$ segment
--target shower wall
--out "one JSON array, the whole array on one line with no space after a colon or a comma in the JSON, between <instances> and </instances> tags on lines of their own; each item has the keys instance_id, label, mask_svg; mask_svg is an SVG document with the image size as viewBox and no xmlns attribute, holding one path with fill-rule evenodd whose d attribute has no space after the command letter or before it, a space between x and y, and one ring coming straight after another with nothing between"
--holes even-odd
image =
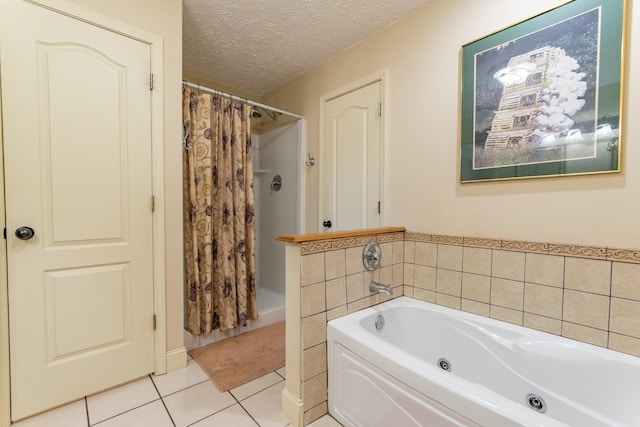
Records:
<instances>
[{"instance_id":1,"label":"shower wall","mask_svg":"<svg viewBox=\"0 0 640 427\"><path fill-rule=\"evenodd\" d=\"M259 317L246 326L223 332L215 330L209 335L196 336L184 331L185 346L188 350L199 347L267 325L285 320L285 268L284 243L276 241L277 235L301 233L302 203L303 182L303 160L301 154L304 148L304 119L272 130L259 135L253 133L252 140L254 159L254 186L256 233L256 288ZM278 191L270 185L277 174L281 176L281 185Z\"/></svg>"},{"instance_id":2,"label":"shower wall","mask_svg":"<svg viewBox=\"0 0 640 427\"><path fill-rule=\"evenodd\" d=\"M285 286L284 281L285 271L284 244L275 240L278 235L293 234L299 232L298 203L299 184L298 179L298 169L300 161L299 122L266 132L254 139L254 190L256 199L257 237L257 286L268 295L278 295L281 299L280 306L284 307ZM280 176L281 186L272 185L276 176Z\"/></svg>"}]
</instances>

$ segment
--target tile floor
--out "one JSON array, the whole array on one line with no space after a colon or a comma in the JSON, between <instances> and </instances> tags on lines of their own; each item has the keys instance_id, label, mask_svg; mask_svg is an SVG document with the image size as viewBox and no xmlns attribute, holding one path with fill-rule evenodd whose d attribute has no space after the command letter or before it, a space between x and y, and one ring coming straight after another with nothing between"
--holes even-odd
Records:
<instances>
[{"instance_id":1,"label":"tile floor","mask_svg":"<svg viewBox=\"0 0 640 427\"><path fill-rule=\"evenodd\" d=\"M110 427L254 427L280 427L291 426L281 411L281 394L284 387L284 368L270 373L251 382L221 394L194 360L189 360L186 368L159 376L152 375L110 390L84 398L73 403L13 424L14 427L85 427L89 426ZM312 427L337 427L341 425L327 415L313 423Z\"/></svg>"}]
</instances>

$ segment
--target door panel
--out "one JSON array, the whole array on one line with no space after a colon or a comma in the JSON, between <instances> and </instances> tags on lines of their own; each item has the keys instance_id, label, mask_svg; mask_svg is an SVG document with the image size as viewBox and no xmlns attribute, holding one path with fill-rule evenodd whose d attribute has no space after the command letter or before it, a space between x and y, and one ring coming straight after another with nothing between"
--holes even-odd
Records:
<instances>
[{"instance_id":1,"label":"door panel","mask_svg":"<svg viewBox=\"0 0 640 427\"><path fill-rule=\"evenodd\" d=\"M38 6L18 0L10 0L0 6L0 62L4 140L10 332L11 390L12 419L16 420L139 377L153 371L153 313L151 169L150 47L143 43ZM35 236L28 240L18 240L13 231L24 225L35 229Z\"/></svg>"},{"instance_id":2,"label":"door panel","mask_svg":"<svg viewBox=\"0 0 640 427\"><path fill-rule=\"evenodd\" d=\"M325 231L338 231L379 227L381 223L379 204L381 196L381 118L379 114L381 102L381 82L377 81L364 87L325 102L324 124L323 179L323 221L331 220L331 227L325 227Z\"/></svg>"}]
</instances>

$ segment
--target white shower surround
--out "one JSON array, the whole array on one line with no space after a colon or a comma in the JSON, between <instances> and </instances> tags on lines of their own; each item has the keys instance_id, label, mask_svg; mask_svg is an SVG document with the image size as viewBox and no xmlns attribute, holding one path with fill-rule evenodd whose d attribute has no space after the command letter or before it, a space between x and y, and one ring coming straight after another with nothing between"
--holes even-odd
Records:
<instances>
[{"instance_id":1,"label":"white shower surround","mask_svg":"<svg viewBox=\"0 0 640 427\"><path fill-rule=\"evenodd\" d=\"M254 180L256 239L256 286L259 317L254 321L249 321L247 326L225 331L214 330L211 334L200 336L184 332L185 346L188 350L199 347L252 330L285 320L285 254L284 243L276 241L276 236L304 233L304 207L305 131L306 121L301 119L291 124L277 128L260 135L252 135L252 140L254 159ZM269 187L272 179L276 175L282 176L282 188L278 191L271 191Z\"/></svg>"}]
</instances>

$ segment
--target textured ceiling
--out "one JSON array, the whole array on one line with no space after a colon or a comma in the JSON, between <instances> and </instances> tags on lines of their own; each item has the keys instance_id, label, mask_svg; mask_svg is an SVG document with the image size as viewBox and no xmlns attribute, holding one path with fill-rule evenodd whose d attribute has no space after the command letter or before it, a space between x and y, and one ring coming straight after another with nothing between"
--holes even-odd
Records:
<instances>
[{"instance_id":1,"label":"textured ceiling","mask_svg":"<svg viewBox=\"0 0 640 427\"><path fill-rule=\"evenodd\" d=\"M205 79L260 96L299 76L326 60L412 12L425 4L427 0L183 0L183 70L185 74Z\"/></svg>"}]
</instances>

